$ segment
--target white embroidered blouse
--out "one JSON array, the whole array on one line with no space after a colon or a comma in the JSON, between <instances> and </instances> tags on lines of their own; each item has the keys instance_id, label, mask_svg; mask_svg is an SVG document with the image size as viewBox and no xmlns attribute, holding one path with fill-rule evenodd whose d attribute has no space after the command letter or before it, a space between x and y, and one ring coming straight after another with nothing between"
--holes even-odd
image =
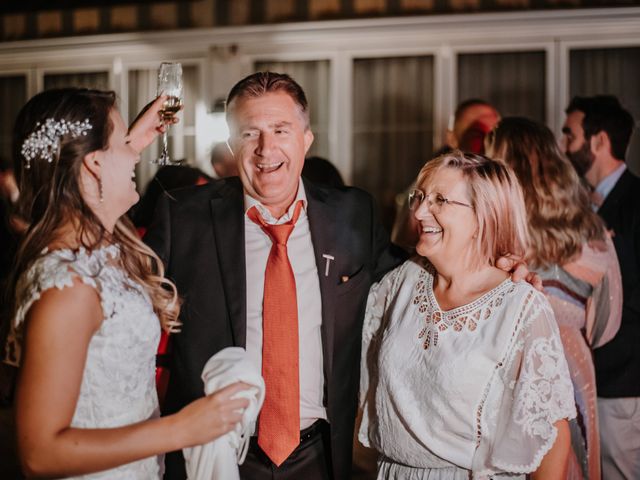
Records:
<instances>
[{"instance_id":1,"label":"white embroidered blouse","mask_svg":"<svg viewBox=\"0 0 640 480\"><path fill-rule=\"evenodd\" d=\"M545 296L526 283L514 283L509 279L469 304L447 311L441 310L433 293L434 272L425 259L412 259L386 275L380 283L373 286L369 295L364 325L360 397L363 419L358 435L361 442L378 450L388 462L428 471L441 469L435 478L460 478L460 469L471 471L474 478L485 478L505 473L522 474L535 471L556 439L555 421L576 416L572 385L553 313ZM434 478L427 474L412 478Z\"/></svg>"},{"instance_id":2,"label":"white embroidered blouse","mask_svg":"<svg viewBox=\"0 0 640 480\"><path fill-rule=\"evenodd\" d=\"M112 428L131 424L159 416L158 400L155 385L155 356L160 337L160 324L146 291L136 282L132 280L118 264L119 249L115 244L89 252L82 248L78 251L64 250L45 251L21 277L16 288L18 307L7 343L7 363L20 364L23 322L29 310L45 291L54 288L61 289L72 286L74 277L95 288L100 297L104 320L89 343L79 396L71 426L79 428ZM153 457L106 471L73 478L94 479L157 479L161 477L162 457Z\"/></svg>"}]
</instances>

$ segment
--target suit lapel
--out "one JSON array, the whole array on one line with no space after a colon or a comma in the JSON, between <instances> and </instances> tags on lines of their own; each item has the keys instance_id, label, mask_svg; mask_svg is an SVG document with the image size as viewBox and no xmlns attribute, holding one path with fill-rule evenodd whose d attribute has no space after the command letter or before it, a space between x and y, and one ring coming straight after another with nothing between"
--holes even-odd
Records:
<instances>
[{"instance_id":1,"label":"suit lapel","mask_svg":"<svg viewBox=\"0 0 640 480\"><path fill-rule=\"evenodd\" d=\"M246 348L246 280L244 228L244 207L241 184L235 179L231 179L224 182L219 191L219 196L212 198L211 203L211 211L213 228L216 244L216 252L220 269L231 330L233 334L234 345Z\"/></svg>"},{"instance_id":2,"label":"suit lapel","mask_svg":"<svg viewBox=\"0 0 640 480\"><path fill-rule=\"evenodd\" d=\"M631 182L632 178L628 170L625 170L610 192L603 203L599 208L597 213L603 217L608 224L612 217L618 209L618 205L621 199L626 193Z\"/></svg>"},{"instance_id":3,"label":"suit lapel","mask_svg":"<svg viewBox=\"0 0 640 480\"><path fill-rule=\"evenodd\" d=\"M305 191L308 203L308 215L311 235L319 279L322 305L322 329L324 371L327 381L331 376L333 359L335 324L335 275L325 276L327 259L322 255L329 255L335 258L339 252L336 252L336 229L335 212L327 203L327 194L323 191L304 180ZM335 260L331 264L335 269Z\"/></svg>"}]
</instances>

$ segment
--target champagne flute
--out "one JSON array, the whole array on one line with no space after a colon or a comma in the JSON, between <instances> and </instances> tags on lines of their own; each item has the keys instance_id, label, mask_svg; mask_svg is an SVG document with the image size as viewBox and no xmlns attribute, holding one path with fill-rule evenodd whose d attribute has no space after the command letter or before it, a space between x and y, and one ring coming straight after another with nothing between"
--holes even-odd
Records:
<instances>
[{"instance_id":1,"label":"champagne flute","mask_svg":"<svg viewBox=\"0 0 640 480\"><path fill-rule=\"evenodd\" d=\"M169 156L168 149L168 132L175 114L181 109L182 105L183 86L182 83L182 67L180 63L162 62L158 71L158 79L157 94L167 96L162 109L159 113L163 122L165 125L165 129L162 135L162 151L158 159L152 162L160 165L169 165L172 163Z\"/></svg>"}]
</instances>

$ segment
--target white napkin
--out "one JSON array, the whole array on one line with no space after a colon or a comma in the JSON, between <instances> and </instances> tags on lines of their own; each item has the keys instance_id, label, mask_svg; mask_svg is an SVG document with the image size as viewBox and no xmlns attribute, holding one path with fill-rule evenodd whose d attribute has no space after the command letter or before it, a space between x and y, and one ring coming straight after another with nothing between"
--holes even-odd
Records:
<instances>
[{"instance_id":1,"label":"white napkin","mask_svg":"<svg viewBox=\"0 0 640 480\"><path fill-rule=\"evenodd\" d=\"M264 380L254 366L247 359L246 351L239 347L229 347L222 350L210 358L203 369L202 375L205 393L209 394L236 382L241 381L255 387L237 393L233 398L248 398L250 402L243 415L242 420L235 429L205 445L183 449L187 478L191 480L213 480L217 479L234 480L239 480L239 474L238 465L243 463L246 455L252 430L264 400L265 392Z\"/></svg>"}]
</instances>

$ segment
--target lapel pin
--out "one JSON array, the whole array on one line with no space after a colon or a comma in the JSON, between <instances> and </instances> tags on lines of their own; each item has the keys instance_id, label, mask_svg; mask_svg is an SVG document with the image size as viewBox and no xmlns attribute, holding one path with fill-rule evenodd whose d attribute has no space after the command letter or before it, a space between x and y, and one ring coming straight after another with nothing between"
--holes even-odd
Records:
<instances>
[{"instance_id":1,"label":"lapel pin","mask_svg":"<svg viewBox=\"0 0 640 480\"><path fill-rule=\"evenodd\" d=\"M329 270L331 261L335 260L335 257L331 255L325 254L323 254L322 257L326 259L325 270L325 276L326 278L329 274Z\"/></svg>"}]
</instances>

